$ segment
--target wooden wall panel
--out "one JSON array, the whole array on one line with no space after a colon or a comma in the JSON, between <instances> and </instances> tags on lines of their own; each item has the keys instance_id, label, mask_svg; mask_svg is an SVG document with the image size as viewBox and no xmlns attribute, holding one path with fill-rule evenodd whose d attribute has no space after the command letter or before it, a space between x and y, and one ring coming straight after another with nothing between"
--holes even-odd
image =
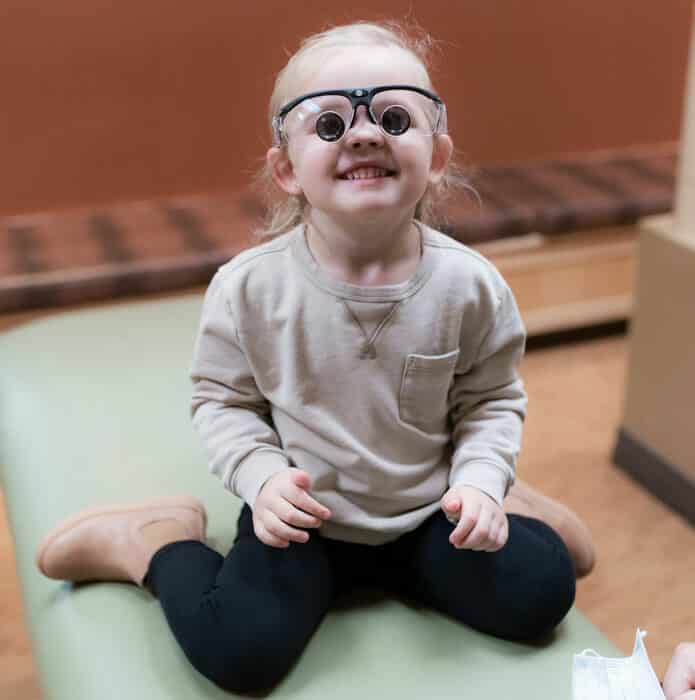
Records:
<instances>
[{"instance_id":1,"label":"wooden wall panel","mask_svg":"<svg viewBox=\"0 0 695 700\"><path fill-rule=\"evenodd\" d=\"M268 146L265 110L273 78L301 37L331 24L359 19L402 18L405 12L443 42L436 83L449 104L453 135L466 160L477 163L542 157L562 152L674 140L678 138L691 12L691 0L655 3L644 0L583 0L523 2L464 0L354 0L350 5L319 2L207 0L201 3L178 3L171 0L63 0L55 4L36 0L0 0L0 214L244 185Z\"/></svg>"}]
</instances>

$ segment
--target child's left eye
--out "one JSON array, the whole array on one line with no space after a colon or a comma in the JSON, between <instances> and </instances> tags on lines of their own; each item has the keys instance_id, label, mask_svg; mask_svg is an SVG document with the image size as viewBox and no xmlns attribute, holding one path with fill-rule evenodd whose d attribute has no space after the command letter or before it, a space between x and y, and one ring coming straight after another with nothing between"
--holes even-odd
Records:
<instances>
[{"instance_id":1,"label":"child's left eye","mask_svg":"<svg viewBox=\"0 0 695 700\"><path fill-rule=\"evenodd\" d=\"M433 128L436 120L436 106L430 99L412 91L400 90L388 90L376 95L373 102L373 112L380 118L383 113L394 106L407 111L410 121L408 128Z\"/></svg>"},{"instance_id":2,"label":"child's left eye","mask_svg":"<svg viewBox=\"0 0 695 700\"><path fill-rule=\"evenodd\" d=\"M380 119L382 127L386 132L392 135L400 135L409 129L412 124L411 115L405 107L398 105L394 105L387 108L382 114Z\"/></svg>"}]
</instances>

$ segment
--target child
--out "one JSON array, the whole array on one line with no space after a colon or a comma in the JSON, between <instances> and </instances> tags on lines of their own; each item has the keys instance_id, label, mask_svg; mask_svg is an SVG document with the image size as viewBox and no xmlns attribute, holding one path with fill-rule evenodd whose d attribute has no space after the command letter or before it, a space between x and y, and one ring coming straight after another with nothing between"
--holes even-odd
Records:
<instances>
[{"instance_id":1,"label":"child","mask_svg":"<svg viewBox=\"0 0 695 700\"><path fill-rule=\"evenodd\" d=\"M39 568L50 577L74 580L145 580L160 601L173 632L195 668L224 688L244 692L270 687L280 679L300 655L336 596L359 585L377 586L433 607L476 629L507 639L535 639L555 628L574 600L575 572L589 572L593 556L589 535L573 514L524 485L515 485L504 512L502 503L512 483L527 400L517 370L526 337L512 294L494 267L473 251L428 227L420 220L433 196L446 185L452 142L446 131L446 112L415 45L395 29L359 22L309 38L278 77L270 104L274 142L267 155L268 170L288 200L277 208L269 230L277 237L241 254L219 270L206 294L192 368L194 424L210 454L210 469L244 501L236 541L226 558L204 546L204 507L192 499L169 499L80 513L48 536L38 551Z\"/></svg>"}]
</instances>

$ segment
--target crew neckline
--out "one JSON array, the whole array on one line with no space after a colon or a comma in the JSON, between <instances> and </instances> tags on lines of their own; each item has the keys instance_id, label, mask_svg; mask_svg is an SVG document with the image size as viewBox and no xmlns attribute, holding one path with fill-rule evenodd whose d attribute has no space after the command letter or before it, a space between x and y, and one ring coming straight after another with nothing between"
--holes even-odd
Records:
<instances>
[{"instance_id":1,"label":"crew neckline","mask_svg":"<svg viewBox=\"0 0 695 700\"><path fill-rule=\"evenodd\" d=\"M347 300L379 302L398 301L415 294L427 281L433 272L437 259L432 246L427 245L432 235L426 226L415 220L415 223L421 235L421 256L417 267L413 275L403 282L391 285L366 286L353 284L335 279L322 268L314 257L309 247L306 235L307 229L305 223L296 227L292 234L292 252L303 273L317 286L333 295Z\"/></svg>"}]
</instances>

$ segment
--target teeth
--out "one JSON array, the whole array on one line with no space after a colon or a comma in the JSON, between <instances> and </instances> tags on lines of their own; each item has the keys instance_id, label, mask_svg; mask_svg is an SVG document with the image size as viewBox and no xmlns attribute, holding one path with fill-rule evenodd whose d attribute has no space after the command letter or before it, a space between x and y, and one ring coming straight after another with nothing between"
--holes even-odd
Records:
<instances>
[{"instance_id":1,"label":"teeth","mask_svg":"<svg viewBox=\"0 0 695 700\"><path fill-rule=\"evenodd\" d=\"M388 171L382 168L368 167L363 168L359 168L351 171L346 174L346 179L354 180L355 179L364 179L381 177L385 177L388 175Z\"/></svg>"}]
</instances>

